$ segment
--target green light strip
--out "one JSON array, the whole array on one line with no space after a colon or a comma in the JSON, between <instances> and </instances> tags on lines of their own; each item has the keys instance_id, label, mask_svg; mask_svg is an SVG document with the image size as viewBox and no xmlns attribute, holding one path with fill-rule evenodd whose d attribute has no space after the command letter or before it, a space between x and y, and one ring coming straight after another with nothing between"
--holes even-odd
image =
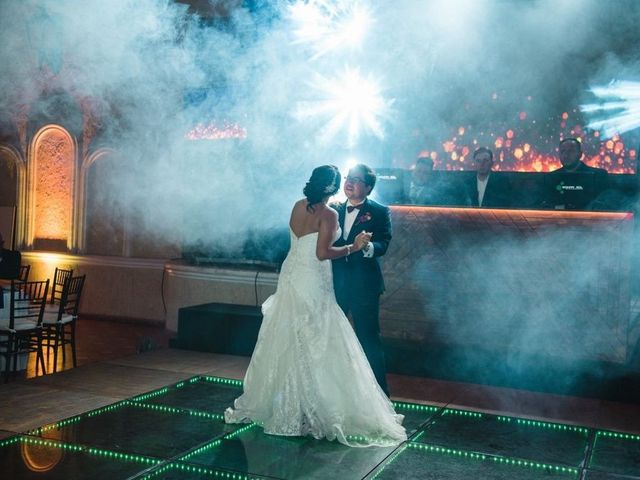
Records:
<instances>
[{"instance_id":1,"label":"green light strip","mask_svg":"<svg viewBox=\"0 0 640 480\"><path fill-rule=\"evenodd\" d=\"M257 426L258 424L252 423L238 429L225 435L221 438L214 440L179 458L180 461L185 461L194 456L198 454L216 447L220 445L223 440L228 440L233 438L252 428Z\"/></svg>"},{"instance_id":2,"label":"green light strip","mask_svg":"<svg viewBox=\"0 0 640 480\"><path fill-rule=\"evenodd\" d=\"M611 438L630 440L634 440L636 441L640 440L640 436L638 435L631 434L619 432L609 431L598 430L596 433L597 436L603 436Z\"/></svg>"},{"instance_id":3,"label":"green light strip","mask_svg":"<svg viewBox=\"0 0 640 480\"><path fill-rule=\"evenodd\" d=\"M453 409L446 409L443 411L443 415L451 415L464 416L478 418L483 418L484 414L477 412Z\"/></svg>"},{"instance_id":4,"label":"green light strip","mask_svg":"<svg viewBox=\"0 0 640 480\"><path fill-rule=\"evenodd\" d=\"M103 413L112 411L123 407L132 403L128 400L124 400L117 403L95 410L91 411L86 414L87 417L91 417L99 415Z\"/></svg>"},{"instance_id":5,"label":"green light strip","mask_svg":"<svg viewBox=\"0 0 640 480\"><path fill-rule=\"evenodd\" d=\"M508 423L513 422L522 425L540 427L557 430L569 431L578 432L586 435L588 433L588 429L581 427L563 424L531 420L514 417L497 416L497 419L502 422L506 422Z\"/></svg>"},{"instance_id":6,"label":"green light strip","mask_svg":"<svg viewBox=\"0 0 640 480\"><path fill-rule=\"evenodd\" d=\"M216 447L222 443L222 439L218 439L213 441L212 441L183 456L179 457L179 460L185 461L189 459L198 454Z\"/></svg>"},{"instance_id":7,"label":"green light strip","mask_svg":"<svg viewBox=\"0 0 640 480\"><path fill-rule=\"evenodd\" d=\"M251 423L232 432L223 436L223 439L230 439L235 437L245 432L246 431L258 426L256 423Z\"/></svg>"},{"instance_id":8,"label":"green light strip","mask_svg":"<svg viewBox=\"0 0 640 480\"><path fill-rule=\"evenodd\" d=\"M239 387L243 387L243 382L239 380L225 378L212 376L201 376L200 379L207 382L216 383L226 385L230 385Z\"/></svg>"},{"instance_id":9,"label":"green light strip","mask_svg":"<svg viewBox=\"0 0 640 480\"><path fill-rule=\"evenodd\" d=\"M82 415L78 415L52 424L50 424L28 431L27 434L32 435L38 435L45 432L61 428L67 425L78 422L82 419Z\"/></svg>"},{"instance_id":10,"label":"green light strip","mask_svg":"<svg viewBox=\"0 0 640 480\"><path fill-rule=\"evenodd\" d=\"M186 381L184 381L177 383L175 386L175 388L181 388L185 386L187 384Z\"/></svg>"},{"instance_id":11,"label":"green light strip","mask_svg":"<svg viewBox=\"0 0 640 480\"><path fill-rule=\"evenodd\" d=\"M20 439L20 437L16 436L0 441L0 447L4 447L18 442Z\"/></svg>"},{"instance_id":12,"label":"green light strip","mask_svg":"<svg viewBox=\"0 0 640 480\"><path fill-rule=\"evenodd\" d=\"M211 469L185 464L171 463L160 468L142 477L143 480L151 479L163 474L170 470L177 470L190 473L210 476L218 478L222 478L234 480L249 480L253 478L260 478L238 473L234 473L226 471Z\"/></svg>"},{"instance_id":13,"label":"green light strip","mask_svg":"<svg viewBox=\"0 0 640 480\"><path fill-rule=\"evenodd\" d=\"M205 418L209 418L219 420L224 420L224 414L217 414L199 411L195 411L181 408L177 408L163 405L150 404L137 402L131 402L130 406L167 413L186 414L193 416Z\"/></svg>"},{"instance_id":14,"label":"green light strip","mask_svg":"<svg viewBox=\"0 0 640 480\"><path fill-rule=\"evenodd\" d=\"M490 460L496 463L513 466L548 470L560 473L566 473L577 474L579 469L572 467L567 467L515 458L488 455L443 447L433 445L409 442L407 445L411 448L428 451L429 452L461 457L482 461L486 460Z\"/></svg>"},{"instance_id":15,"label":"green light strip","mask_svg":"<svg viewBox=\"0 0 640 480\"><path fill-rule=\"evenodd\" d=\"M150 464L157 464L161 462L161 460L151 458L140 455L135 455L94 448L88 448L87 452L91 454L109 458L122 460L129 461L134 461L139 463Z\"/></svg>"},{"instance_id":16,"label":"green light strip","mask_svg":"<svg viewBox=\"0 0 640 480\"><path fill-rule=\"evenodd\" d=\"M417 404L401 402L393 401L392 403L395 408L400 409L423 411L436 412L442 408L428 405Z\"/></svg>"},{"instance_id":17,"label":"green light strip","mask_svg":"<svg viewBox=\"0 0 640 480\"><path fill-rule=\"evenodd\" d=\"M130 401L136 402L146 400L150 398L165 394L169 392L169 388L167 387L163 387L163 388L144 394L136 396L130 399Z\"/></svg>"},{"instance_id":18,"label":"green light strip","mask_svg":"<svg viewBox=\"0 0 640 480\"><path fill-rule=\"evenodd\" d=\"M560 473L569 473L575 475L580 471L576 468L572 467L567 467L520 459L504 457L491 456L490 459L496 463L533 468L554 471Z\"/></svg>"},{"instance_id":19,"label":"green light strip","mask_svg":"<svg viewBox=\"0 0 640 480\"><path fill-rule=\"evenodd\" d=\"M372 480L373 480L379 476L387 467L393 463L402 452L407 448L408 448L408 444L403 444L398 450L396 453L394 453L375 474L372 478Z\"/></svg>"},{"instance_id":20,"label":"green light strip","mask_svg":"<svg viewBox=\"0 0 640 480\"><path fill-rule=\"evenodd\" d=\"M75 444L69 444L51 440L23 436L18 439L22 443L34 445L50 447L75 452L80 452L115 459L153 465L160 463L160 460L140 455L135 455L94 448Z\"/></svg>"},{"instance_id":21,"label":"green light strip","mask_svg":"<svg viewBox=\"0 0 640 480\"><path fill-rule=\"evenodd\" d=\"M20 437L20 443L51 447L71 451L77 451L82 452L87 448L82 446L74 444L68 444L55 441L30 437Z\"/></svg>"}]
</instances>

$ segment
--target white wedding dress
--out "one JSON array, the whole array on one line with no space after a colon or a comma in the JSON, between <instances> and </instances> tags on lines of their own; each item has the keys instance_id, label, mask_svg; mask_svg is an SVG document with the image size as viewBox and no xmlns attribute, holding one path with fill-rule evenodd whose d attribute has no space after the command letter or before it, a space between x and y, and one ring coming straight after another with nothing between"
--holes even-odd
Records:
<instances>
[{"instance_id":1,"label":"white wedding dress","mask_svg":"<svg viewBox=\"0 0 640 480\"><path fill-rule=\"evenodd\" d=\"M351 325L336 302L333 286L331 260L319 261L316 256L317 231L299 238L291 231L291 248L282 266L276 292L262 304L263 320L257 343L244 379L244 392L225 413L225 421L229 423L257 422L269 434L335 439L349 446L386 446L399 444L408 438L402 424L403 416L395 413L392 404L380 388Z\"/></svg>"}]
</instances>

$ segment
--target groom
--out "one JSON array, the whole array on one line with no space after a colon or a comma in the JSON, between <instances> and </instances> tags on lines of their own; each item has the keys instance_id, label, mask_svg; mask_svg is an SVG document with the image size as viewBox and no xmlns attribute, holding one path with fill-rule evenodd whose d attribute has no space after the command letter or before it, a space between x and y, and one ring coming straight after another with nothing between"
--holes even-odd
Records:
<instances>
[{"instance_id":1,"label":"groom","mask_svg":"<svg viewBox=\"0 0 640 480\"><path fill-rule=\"evenodd\" d=\"M347 198L347 202L331 205L338 211L342 235L333 245L341 246L353 243L357 234L364 231L372 234L371 240L364 249L348 256L332 260L335 295L338 303L346 315L351 314L356 334L366 355L377 380L383 391L389 396L385 375L385 362L379 323L379 298L385 289L381 268L377 257L385 254L392 236L390 213L388 208L367 198L376 183L376 174L368 165L358 164L350 170L344 184L344 192Z\"/></svg>"}]
</instances>

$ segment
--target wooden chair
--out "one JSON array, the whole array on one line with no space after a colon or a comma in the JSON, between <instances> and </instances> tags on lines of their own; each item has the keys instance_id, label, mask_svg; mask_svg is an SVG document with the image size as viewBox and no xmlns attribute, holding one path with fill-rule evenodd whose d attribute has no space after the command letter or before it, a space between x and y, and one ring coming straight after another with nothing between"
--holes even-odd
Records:
<instances>
[{"instance_id":1,"label":"wooden chair","mask_svg":"<svg viewBox=\"0 0 640 480\"><path fill-rule=\"evenodd\" d=\"M19 274L17 280L23 282L27 282L29 277L31 265L21 265L20 267Z\"/></svg>"},{"instance_id":2,"label":"wooden chair","mask_svg":"<svg viewBox=\"0 0 640 480\"><path fill-rule=\"evenodd\" d=\"M49 313L57 313L61 301L63 288L67 279L73 277L73 269L62 269L56 267L55 269L53 278L51 282L51 289L50 300L44 310Z\"/></svg>"},{"instance_id":3,"label":"wooden chair","mask_svg":"<svg viewBox=\"0 0 640 480\"><path fill-rule=\"evenodd\" d=\"M23 354L27 355L32 352L36 352L36 376L38 372L38 366L42 367L43 374L46 374L42 344L42 325L44 310L47 300L49 280L41 281L22 282L13 280L11 284L9 312L9 322L0 324L0 353L5 359L4 379L5 383L9 381L12 360L14 375L17 370L18 356Z\"/></svg>"},{"instance_id":4,"label":"wooden chair","mask_svg":"<svg viewBox=\"0 0 640 480\"><path fill-rule=\"evenodd\" d=\"M71 345L73 366L77 368L76 341L76 326L80 301L86 277L86 275L74 277L67 277L62 289L60 300L56 313L45 311L43 322L44 331L43 336L43 341L48 353L51 348L54 352L53 365L53 373L57 372L57 361L58 349L62 346L62 361L63 367L66 362L66 345Z\"/></svg>"}]
</instances>

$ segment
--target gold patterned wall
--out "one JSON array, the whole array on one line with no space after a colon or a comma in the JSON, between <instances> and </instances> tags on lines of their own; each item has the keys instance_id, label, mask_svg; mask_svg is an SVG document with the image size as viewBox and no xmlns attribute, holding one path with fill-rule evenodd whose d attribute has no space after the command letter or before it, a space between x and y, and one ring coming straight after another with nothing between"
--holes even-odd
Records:
<instances>
[{"instance_id":1,"label":"gold patterned wall","mask_svg":"<svg viewBox=\"0 0 640 480\"><path fill-rule=\"evenodd\" d=\"M51 248L65 248L71 243L74 187L75 175L75 146L72 139L66 131L58 127L46 127L34 138L32 162L33 198L34 211L33 220L33 239L36 246L40 243Z\"/></svg>"}]
</instances>

